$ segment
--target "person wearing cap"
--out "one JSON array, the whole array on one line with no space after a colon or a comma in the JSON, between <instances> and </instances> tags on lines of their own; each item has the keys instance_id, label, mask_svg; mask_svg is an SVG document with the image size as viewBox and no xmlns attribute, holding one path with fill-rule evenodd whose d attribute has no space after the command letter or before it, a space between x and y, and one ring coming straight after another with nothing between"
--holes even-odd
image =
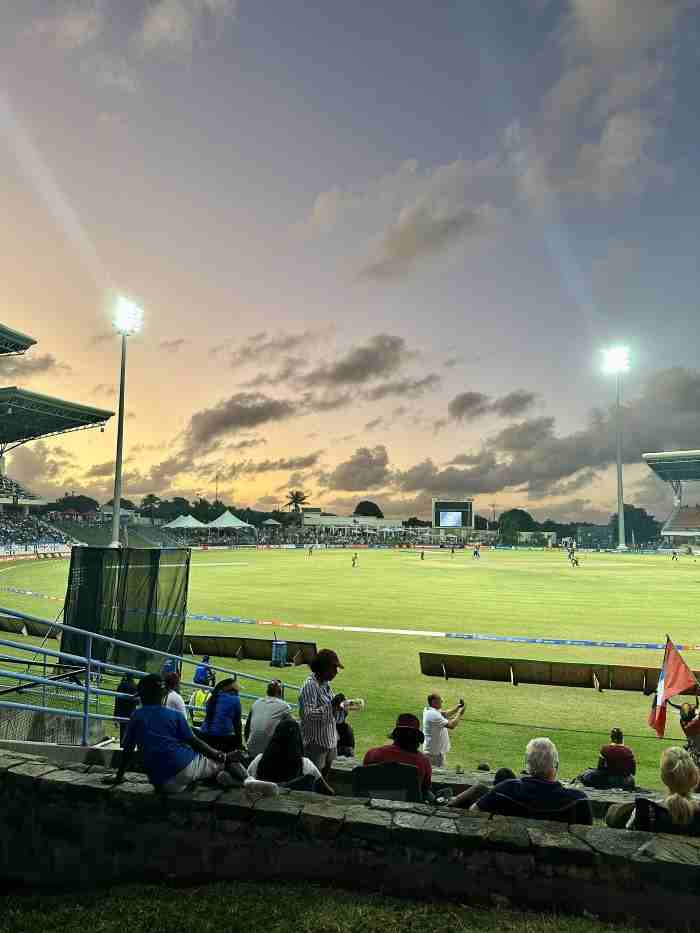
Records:
<instances>
[{"instance_id":1,"label":"person wearing cap","mask_svg":"<svg viewBox=\"0 0 700 933\"><path fill-rule=\"evenodd\" d=\"M278 680L274 680L269 683L266 691L267 695L256 700L253 704L246 720L244 730L249 756L253 758L264 753L279 723L292 716L292 707L282 699L282 683Z\"/></svg>"},{"instance_id":2,"label":"person wearing cap","mask_svg":"<svg viewBox=\"0 0 700 933\"><path fill-rule=\"evenodd\" d=\"M333 693L329 684L343 667L336 653L329 649L321 649L310 664L311 674L304 683L299 696L300 723L304 745L304 755L312 761L325 777L337 755L336 709L333 704Z\"/></svg>"},{"instance_id":3,"label":"person wearing cap","mask_svg":"<svg viewBox=\"0 0 700 933\"><path fill-rule=\"evenodd\" d=\"M363 762L364 766L389 762L397 762L415 766L418 772L421 787L424 797L430 789L432 780L432 768L429 756L419 751L419 746L423 743L425 738L420 726L419 720L414 714L404 713L398 716L394 729L390 734L393 743L369 749L366 753Z\"/></svg>"}]
</instances>

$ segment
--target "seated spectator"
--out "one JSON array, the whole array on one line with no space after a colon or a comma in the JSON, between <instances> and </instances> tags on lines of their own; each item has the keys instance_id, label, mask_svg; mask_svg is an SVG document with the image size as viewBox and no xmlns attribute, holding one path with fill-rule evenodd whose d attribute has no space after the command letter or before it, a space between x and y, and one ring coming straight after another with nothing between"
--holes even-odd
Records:
<instances>
[{"instance_id":1,"label":"seated spectator","mask_svg":"<svg viewBox=\"0 0 700 933\"><path fill-rule=\"evenodd\" d=\"M179 692L180 682L180 677L175 671L164 674L163 679L166 690L166 695L164 704L167 708L172 709L179 713L186 718L187 716L187 710L183 699Z\"/></svg>"},{"instance_id":2,"label":"seated spectator","mask_svg":"<svg viewBox=\"0 0 700 933\"><path fill-rule=\"evenodd\" d=\"M249 777L262 781L285 786L300 785L304 777L312 779L308 782L308 788L330 796L335 793L326 782L321 773L311 760L303 756L303 744L299 724L287 717L278 724L263 753L256 756L247 768Z\"/></svg>"},{"instance_id":3,"label":"seated spectator","mask_svg":"<svg viewBox=\"0 0 700 933\"><path fill-rule=\"evenodd\" d=\"M116 697L114 704L114 716L119 718L130 719L138 705L137 686L132 673L126 673L117 686L116 692L126 694L130 696ZM120 738L120 744L122 747L128 723L127 722L119 722Z\"/></svg>"},{"instance_id":4,"label":"seated spectator","mask_svg":"<svg viewBox=\"0 0 700 933\"><path fill-rule=\"evenodd\" d=\"M418 718L411 713L405 713L398 716L395 727L389 737L394 741L390 744L369 749L364 756L363 762L364 766L389 762L397 762L412 765L417 768L424 798L431 789L432 775L432 768L429 756L418 750L425 739Z\"/></svg>"},{"instance_id":5,"label":"seated spectator","mask_svg":"<svg viewBox=\"0 0 700 933\"><path fill-rule=\"evenodd\" d=\"M333 698L333 705L335 713L336 728L338 744L337 745L337 757L354 757L355 751L355 742L354 733L352 728L347 721L348 711L346 705L346 696L342 693L338 693Z\"/></svg>"},{"instance_id":6,"label":"seated spectator","mask_svg":"<svg viewBox=\"0 0 700 933\"><path fill-rule=\"evenodd\" d=\"M126 730L121 761L114 781L118 784L122 781L135 748L140 749L146 774L156 789L169 794L180 792L196 781L214 778L223 786L241 784L245 778L245 770L228 755L207 745L193 734L185 718L174 710L163 706L165 688L161 675L151 674L142 678L137 689L142 706L134 712Z\"/></svg>"},{"instance_id":7,"label":"seated spectator","mask_svg":"<svg viewBox=\"0 0 700 933\"><path fill-rule=\"evenodd\" d=\"M624 744L622 731L618 728L612 728L610 735L611 743L601 746L597 768L589 769L579 776L577 780L586 786L598 789L618 788L633 790L635 785L634 776L636 772L636 764L635 757L631 749Z\"/></svg>"},{"instance_id":8,"label":"seated spectator","mask_svg":"<svg viewBox=\"0 0 700 933\"><path fill-rule=\"evenodd\" d=\"M479 782L457 795L451 798L447 802L448 806L460 808L469 808L479 799L491 790L490 786L484 783ZM500 768L495 772L493 786L494 788L506 780L514 780L516 777L515 773L509 768Z\"/></svg>"},{"instance_id":9,"label":"seated spectator","mask_svg":"<svg viewBox=\"0 0 700 933\"><path fill-rule=\"evenodd\" d=\"M204 721L206 710L206 706L211 692L209 688L205 686L198 686L191 695L187 705L192 725L196 728L200 728Z\"/></svg>"},{"instance_id":10,"label":"seated spectator","mask_svg":"<svg viewBox=\"0 0 700 933\"><path fill-rule=\"evenodd\" d=\"M244 733L250 757L254 758L264 752L277 726L282 720L291 718L292 712L292 707L282 699L282 683L278 680L273 680L268 684L266 697L262 697L254 702L246 720Z\"/></svg>"},{"instance_id":11,"label":"seated spectator","mask_svg":"<svg viewBox=\"0 0 700 933\"><path fill-rule=\"evenodd\" d=\"M212 747L228 752L240 750L242 746L241 707L240 700L238 696L238 687L235 678L227 678L217 683L207 702L205 718L200 730L200 734Z\"/></svg>"},{"instance_id":12,"label":"seated spectator","mask_svg":"<svg viewBox=\"0 0 700 933\"><path fill-rule=\"evenodd\" d=\"M526 748L526 777L507 780L494 787L473 804L471 810L476 812L543 819L588 825L592 825L592 812L590 802L583 792L574 788L566 788L557 779L559 760L557 748L548 738L540 737L530 741Z\"/></svg>"},{"instance_id":13,"label":"seated spectator","mask_svg":"<svg viewBox=\"0 0 700 933\"><path fill-rule=\"evenodd\" d=\"M211 687L215 686L216 680L215 672L209 667L210 656L206 655L203 656L200 664L196 668L193 678L193 682L198 685L210 686Z\"/></svg>"},{"instance_id":14,"label":"seated spectator","mask_svg":"<svg viewBox=\"0 0 700 933\"><path fill-rule=\"evenodd\" d=\"M643 797L638 797L635 802L634 809L626 825L628 829L634 829L700 836L700 806L691 798L700 778L700 774L689 752L679 747L669 747L661 754L660 771L661 780L668 789L669 793L661 804Z\"/></svg>"},{"instance_id":15,"label":"seated spectator","mask_svg":"<svg viewBox=\"0 0 700 933\"><path fill-rule=\"evenodd\" d=\"M686 702L680 705L680 724L687 740L686 747L696 765L700 768L700 717L697 716L698 711L697 698L694 706Z\"/></svg>"}]
</instances>

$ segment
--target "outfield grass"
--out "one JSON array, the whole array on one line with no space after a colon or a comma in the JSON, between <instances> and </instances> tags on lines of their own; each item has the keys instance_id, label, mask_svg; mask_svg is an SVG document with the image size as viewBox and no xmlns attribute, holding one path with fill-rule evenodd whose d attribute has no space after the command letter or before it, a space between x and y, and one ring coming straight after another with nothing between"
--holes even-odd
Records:
<instances>
[{"instance_id":1,"label":"outfield grass","mask_svg":"<svg viewBox=\"0 0 700 933\"><path fill-rule=\"evenodd\" d=\"M417 903L374 895L366 895L305 884L273 884L230 882L183 889L160 885L134 885L88 893L3 898L0 933L24 933L46 929L46 917L51 916L51 933L68 933L88 929L93 933L153 933L162 931L187 929L193 933L248 933L257 929L271 933L434 933L570 933L633 933L634 927L605 924L594 919L477 908L447 903Z\"/></svg>"},{"instance_id":2,"label":"outfield grass","mask_svg":"<svg viewBox=\"0 0 700 933\"><path fill-rule=\"evenodd\" d=\"M645 723L650 701L639 694L544 687L430 679L419 674L418 651L605 663L660 664L661 652L458 641L427 637L429 631L474 632L553 637L662 642L667 631L678 643L698 643L693 616L700 588L700 565L690 557L673 564L666 557L606 554L582 555L579 569L572 569L562 552L484 551L481 562L473 562L470 552L427 552L423 562L415 551L360 551L358 568L351 568L351 551L316 551L310 559L304 551L236 551L194 552L189 601L190 611L277 621L277 634L337 649L345 666L333 686L347 695L366 698L367 712L352 717L360 752L384 740L398 712L421 711L427 692L437 688L450 706L462 695L467 705L466 719L454 734L450 764L472 769L479 760L520 769L525 742L535 735L550 734L560 748L563 777L569 778L597 761L597 750L614 724L622 728L639 761L638 783L658 788L658 759L663 746L683 740L675 715L669 716L668 741L659 741ZM25 562L0 569L0 585L20 587L60 597L65 592L66 562ZM0 604L53 619L61 604L0 591ZM192 622L189 631L271 638L275 627ZM324 624L415 630L427 635L409 636L323 631ZM271 669L261 662L236 662L237 669L266 676ZM302 684L307 668L287 669L287 681ZM282 623L318 625L318 630L286 629ZM700 651L685 654L692 667L700 667Z\"/></svg>"}]
</instances>

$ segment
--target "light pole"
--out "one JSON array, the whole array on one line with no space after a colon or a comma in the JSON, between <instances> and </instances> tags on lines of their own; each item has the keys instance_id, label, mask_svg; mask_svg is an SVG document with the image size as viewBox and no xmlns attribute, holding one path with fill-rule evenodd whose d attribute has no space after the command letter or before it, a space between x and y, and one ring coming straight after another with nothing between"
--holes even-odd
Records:
<instances>
[{"instance_id":1,"label":"light pole","mask_svg":"<svg viewBox=\"0 0 700 933\"><path fill-rule=\"evenodd\" d=\"M143 311L135 303L124 297L120 297L117 302L114 320L114 327L121 336L121 361L118 418L118 425L114 483L112 533L112 539L110 547L120 548L120 507L122 492L122 470L123 448L125 384L126 360L127 337L137 333L141 330L143 323Z\"/></svg>"},{"instance_id":2,"label":"light pole","mask_svg":"<svg viewBox=\"0 0 700 933\"><path fill-rule=\"evenodd\" d=\"M604 351L604 371L610 374L616 375L616 430L617 452L617 487L618 509L618 551L627 551L625 534L622 459L622 409L621 405L622 389L622 375L630 370L629 350L625 347L612 347Z\"/></svg>"}]
</instances>

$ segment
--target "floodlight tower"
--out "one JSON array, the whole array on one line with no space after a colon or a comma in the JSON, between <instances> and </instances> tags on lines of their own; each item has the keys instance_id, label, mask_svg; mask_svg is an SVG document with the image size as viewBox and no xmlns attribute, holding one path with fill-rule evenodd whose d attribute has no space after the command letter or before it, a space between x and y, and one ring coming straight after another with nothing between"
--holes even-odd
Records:
<instances>
[{"instance_id":1,"label":"floodlight tower","mask_svg":"<svg viewBox=\"0 0 700 933\"><path fill-rule=\"evenodd\" d=\"M123 448L125 384L127 337L139 333L143 325L143 310L130 300L122 296L117 301L113 323L116 331L121 335L121 364L119 398L117 443L115 465L112 530L112 540L110 546L116 548L120 547L120 507L122 492L122 470Z\"/></svg>"},{"instance_id":2,"label":"floodlight tower","mask_svg":"<svg viewBox=\"0 0 700 933\"><path fill-rule=\"evenodd\" d=\"M617 446L617 487L618 509L618 551L627 551L625 534L622 459L622 409L621 405L622 387L622 375L630 370L629 350L625 347L617 346L604 350L604 371L616 376L616 424Z\"/></svg>"}]
</instances>

